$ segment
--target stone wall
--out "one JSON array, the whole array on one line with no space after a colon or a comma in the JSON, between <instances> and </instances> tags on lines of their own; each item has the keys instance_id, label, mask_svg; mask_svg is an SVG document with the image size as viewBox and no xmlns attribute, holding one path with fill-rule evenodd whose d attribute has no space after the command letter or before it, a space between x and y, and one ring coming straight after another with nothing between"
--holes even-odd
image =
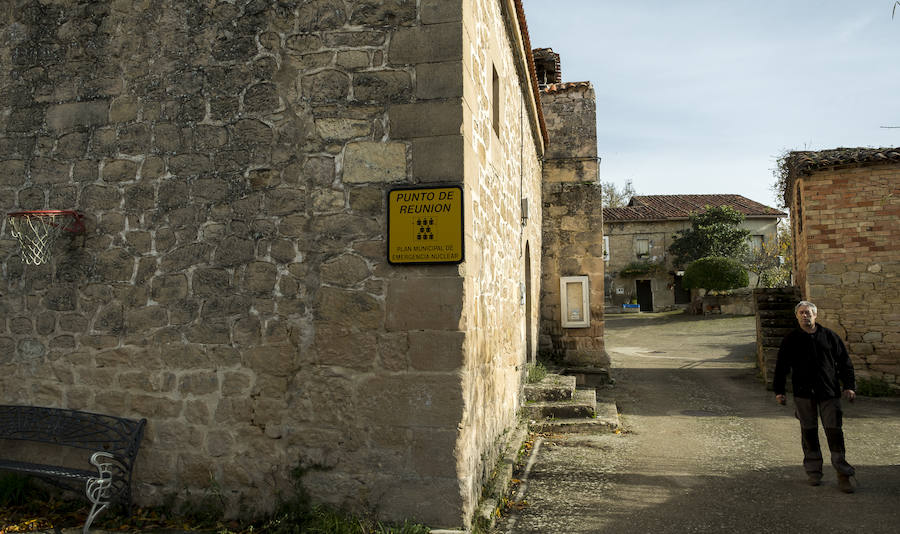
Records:
<instances>
[{"instance_id":1,"label":"stone wall","mask_svg":"<svg viewBox=\"0 0 900 534\"><path fill-rule=\"evenodd\" d=\"M900 165L894 163L827 168L796 180L794 186L799 193L792 196L792 214L796 261L796 279L805 297L818 305L820 323L838 332L845 340L858 371L864 375L897 383L900 372L900 266L896 244L900 236L897 220L900 212L897 184L900 180Z\"/></svg>"},{"instance_id":2,"label":"stone wall","mask_svg":"<svg viewBox=\"0 0 900 534\"><path fill-rule=\"evenodd\" d=\"M603 309L604 279L601 196L599 183L545 183L543 194L545 212L542 264L540 351L543 356L569 366L604 367L610 364L603 343L604 321ZM586 328L562 328L560 277L586 275L589 279L590 326Z\"/></svg>"},{"instance_id":3,"label":"stone wall","mask_svg":"<svg viewBox=\"0 0 900 534\"><path fill-rule=\"evenodd\" d=\"M466 215L466 259L462 321L467 331L463 380L464 411L459 444L460 483L469 505L477 503L483 481L489 476L503 445L504 434L516 424L525 365L537 344L537 330L542 216L540 206L541 168L538 155L542 148L535 116L528 111L535 106L530 86L522 81L525 63L522 46L511 26L512 2L491 0L464 1L463 66L467 90L463 98L464 122L464 152L467 198ZM521 199L529 201L529 218L522 221ZM497 93L493 91L494 71L497 75Z\"/></svg>"},{"instance_id":4,"label":"stone wall","mask_svg":"<svg viewBox=\"0 0 900 534\"><path fill-rule=\"evenodd\" d=\"M560 182L596 182L599 178L599 162L597 154L596 111L596 99L594 90L590 82L576 82L548 86L541 90L541 97L550 143L545 156L544 171L544 181L549 183Z\"/></svg>"},{"instance_id":5,"label":"stone wall","mask_svg":"<svg viewBox=\"0 0 900 534\"><path fill-rule=\"evenodd\" d=\"M603 367L609 363L603 344L603 306L604 280L602 203L598 172L596 133L596 108L594 90L588 81L547 87L542 90L541 97L551 144L545 156L542 201L545 214L543 230L540 348L542 354L570 366ZM561 314L560 276L587 275L589 279L590 327L585 328L563 328Z\"/></svg>"},{"instance_id":6,"label":"stone wall","mask_svg":"<svg viewBox=\"0 0 900 534\"><path fill-rule=\"evenodd\" d=\"M266 510L278 491L289 491L291 468L316 466L303 480L314 498L358 510L376 510L383 517L454 526L467 523L490 452L515 413L529 323L519 297L528 248L538 277L540 210L522 227L519 197L539 198L533 108L521 103L523 91L502 20L513 20L498 1L414 0L80 2L6 2L0 12L0 209L76 208L88 216L85 236L60 242L49 265L25 268L5 225L0 234L0 392L0 401L82 409L150 419L133 483L139 504L156 504L185 488L196 496L215 483L231 503ZM396 185L462 184L465 190L466 264L393 267L386 262L385 192ZM497 140L484 138L484 61L489 57L504 75L504 126ZM490 43L490 54L468 48Z\"/></svg>"}]
</instances>

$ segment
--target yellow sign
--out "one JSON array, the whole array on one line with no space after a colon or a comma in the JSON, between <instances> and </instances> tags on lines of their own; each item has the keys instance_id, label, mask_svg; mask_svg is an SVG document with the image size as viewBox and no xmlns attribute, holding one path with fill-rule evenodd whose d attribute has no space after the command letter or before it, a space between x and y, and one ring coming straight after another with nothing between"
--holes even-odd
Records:
<instances>
[{"instance_id":1,"label":"yellow sign","mask_svg":"<svg viewBox=\"0 0 900 534\"><path fill-rule=\"evenodd\" d=\"M463 238L463 191L460 186L411 189L395 189L388 192L388 261L393 264L416 263L461 263L464 257Z\"/></svg>"}]
</instances>

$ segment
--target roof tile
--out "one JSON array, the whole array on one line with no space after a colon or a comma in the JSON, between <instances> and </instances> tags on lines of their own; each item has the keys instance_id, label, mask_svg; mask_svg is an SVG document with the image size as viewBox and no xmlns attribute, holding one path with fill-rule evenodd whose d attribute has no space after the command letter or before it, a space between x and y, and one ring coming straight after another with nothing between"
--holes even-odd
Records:
<instances>
[{"instance_id":1,"label":"roof tile","mask_svg":"<svg viewBox=\"0 0 900 534\"><path fill-rule=\"evenodd\" d=\"M557 93L579 88L592 88L591 82L565 82L563 83L549 84L540 89L542 93Z\"/></svg>"},{"instance_id":2,"label":"roof tile","mask_svg":"<svg viewBox=\"0 0 900 534\"><path fill-rule=\"evenodd\" d=\"M777 186L783 197L785 206L789 206L792 202L795 181L804 175L809 175L814 172L834 167L879 164L893 164L900 163L900 147L868 148L855 147L857 148L840 148L817 151L792 151L779 160L780 177Z\"/></svg>"},{"instance_id":3,"label":"roof tile","mask_svg":"<svg viewBox=\"0 0 900 534\"><path fill-rule=\"evenodd\" d=\"M900 161L900 147L893 148L841 148L818 151L799 151L791 152L788 156L790 160L792 173L806 174L819 169L836 166L854 164Z\"/></svg>"},{"instance_id":4,"label":"roof tile","mask_svg":"<svg viewBox=\"0 0 900 534\"><path fill-rule=\"evenodd\" d=\"M730 194L707 194L705 195L647 195L633 196L627 207L607 208L603 209L604 220L608 222L615 221L643 221L677 219L688 219L692 212L703 212L710 206L720 207L727 206L734 208L748 218L763 217L785 217L785 213L754 201L740 195Z\"/></svg>"}]
</instances>

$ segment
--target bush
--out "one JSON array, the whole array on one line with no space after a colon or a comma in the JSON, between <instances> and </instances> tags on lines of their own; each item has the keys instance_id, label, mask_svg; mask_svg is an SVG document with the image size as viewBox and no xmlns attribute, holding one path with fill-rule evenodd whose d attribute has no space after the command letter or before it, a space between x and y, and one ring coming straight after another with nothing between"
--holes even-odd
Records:
<instances>
[{"instance_id":1,"label":"bush","mask_svg":"<svg viewBox=\"0 0 900 534\"><path fill-rule=\"evenodd\" d=\"M723 291L745 287L749 285L749 277L745 268L735 259L723 257L706 257L693 262L687 267L683 280L684 287L691 289L704 289L708 291Z\"/></svg>"},{"instance_id":2,"label":"bush","mask_svg":"<svg viewBox=\"0 0 900 534\"><path fill-rule=\"evenodd\" d=\"M898 391L893 388L890 384L883 380L879 379L871 379L861 378L857 380L857 388L856 393L863 396L872 397L888 397L898 395Z\"/></svg>"}]
</instances>

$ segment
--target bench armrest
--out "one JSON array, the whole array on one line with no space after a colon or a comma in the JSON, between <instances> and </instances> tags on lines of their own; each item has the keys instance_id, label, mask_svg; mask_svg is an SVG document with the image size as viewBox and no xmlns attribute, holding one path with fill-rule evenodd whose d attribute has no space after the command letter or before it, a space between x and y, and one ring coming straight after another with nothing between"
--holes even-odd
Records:
<instances>
[{"instance_id":1,"label":"bench armrest","mask_svg":"<svg viewBox=\"0 0 900 534\"><path fill-rule=\"evenodd\" d=\"M88 534L90 526L93 521L110 503L110 496L112 484L113 468L116 464L112 461L115 457L111 454L102 452L96 452L91 456L90 461L98 470L98 476L90 478L86 482L86 495L92 504L92 507L84 525L83 534Z\"/></svg>"}]
</instances>

